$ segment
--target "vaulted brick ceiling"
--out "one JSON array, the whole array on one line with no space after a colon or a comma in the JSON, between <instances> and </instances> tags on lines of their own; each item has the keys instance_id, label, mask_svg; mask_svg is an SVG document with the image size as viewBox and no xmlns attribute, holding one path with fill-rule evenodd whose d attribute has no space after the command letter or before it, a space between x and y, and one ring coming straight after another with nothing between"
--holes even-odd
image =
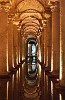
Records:
<instances>
[{"instance_id":1,"label":"vaulted brick ceiling","mask_svg":"<svg viewBox=\"0 0 65 100\"><path fill-rule=\"evenodd\" d=\"M48 4L49 0L0 0L0 2L2 2L6 4L6 2L10 2L10 3L9 18L10 16L13 20L13 23L17 25L21 30L22 34L33 33L37 35L41 34L41 33L43 29L45 24L44 20L46 20L46 15L45 14L46 10L47 10L49 14L50 10Z\"/></svg>"}]
</instances>

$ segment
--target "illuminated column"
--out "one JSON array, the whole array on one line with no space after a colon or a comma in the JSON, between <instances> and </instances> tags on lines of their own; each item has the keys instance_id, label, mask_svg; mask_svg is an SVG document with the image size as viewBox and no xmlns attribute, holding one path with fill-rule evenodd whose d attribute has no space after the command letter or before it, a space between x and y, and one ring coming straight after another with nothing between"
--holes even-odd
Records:
<instances>
[{"instance_id":1,"label":"illuminated column","mask_svg":"<svg viewBox=\"0 0 65 100\"><path fill-rule=\"evenodd\" d=\"M62 0L60 2L60 85L65 87L65 0L64 1Z\"/></svg>"},{"instance_id":2,"label":"illuminated column","mask_svg":"<svg viewBox=\"0 0 65 100\"><path fill-rule=\"evenodd\" d=\"M4 75L8 70L8 53L7 40L7 26L8 24L7 23L8 19L7 21L8 16L6 11L3 9L5 8L1 9L0 10L0 75Z\"/></svg>"},{"instance_id":3,"label":"illuminated column","mask_svg":"<svg viewBox=\"0 0 65 100\"><path fill-rule=\"evenodd\" d=\"M17 66L19 63L19 30L17 28L17 49L16 47L17 53Z\"/></svg>"},{"instance_id":4,"label":"illuminated column","mask_svg":"<svg viewBox=\"0 0 65 100\"><path fill-rule=\"evenodd\" d=\"M41 36L42 35L38 36L38 58L41 63Z\"/></svg>"},{"instance_id":5,"label":"illuminated column","mask_svg":"<svg viewBox=\"0 0 65 100\"><path fill-rule=\"evenodd\" d=\"M51 65L51 72L53 72L53 74L57 75L56 74L58 75L59 73L60 59L60 15L59 4L57 1L55 6L52 10L52 52Z\"/></svg>"},{"instance_id":6,"label":"illuminated column","mask_svg":"<svg viewBox=\"0 0 65 100\"><path fill-rule=\"evenodd\" d=\"M14 51L13 53L14 48L12 47L14 47L13 42L14 44L13 37L13 24L11 20L10 19L8 26L8 60L9 70L13 70L11 69L14 68Z\"/></svg>"},{"instance_id":7,"label":"illuminated column","mask_svg":"<svg viewBox=\"0 0 65 100\"><path fill-rule=\"evenodd\" d=\"M19 29L18 34L18 38L19 50L19 63L21 63L22 59L22 54L20 53L22 53L21 49L23 48L21 48L22 42L21 38L22 40L21 35L21 31Z\"/></svg>"},{"instance_id":8,"label":"illuminated column","mask_svg":"<svg viewBox=\"0 0 65 100\"><path fill-rule=\"evenodd\" d=\"M44 32L42 32L41 35L41 59L43 65L44 63Z\"/></svg>"},{"instance_id":9,"label":"illuminated column","mask_svg":"<svg viewBox=\"0 0 65 100\"><path fill-rule=\"evenodd\" d=\"M20 62L22 62L22 37L20 33Z\"/></svg>"},{"instance_id":10,"label":"illuminated column","mask_svg":"<svg viewBox=\"0 0 65 100\"><path fill-rule=\"evenodd\" d=\"M23 35L22 36L22 62L25 58L25 39Z\"/></svg>"},{"instance_id":11,"label":"illuminated column","mask_svg":"<svg viewBox=\"0 0 65 100\"><path fill-rule=\"evenodd\" d=\"M14 66L16 67L18 63L17 62L17 26L15 25L13 25L13 34L14 38L13 36L14 40Z\"/></svg>"},{"instance_id":12,"label":"illuminated column","mask_svg":"<svg viewBox=\"0 0 65 100\"><path fill-rule=\"evenodd\" d=\"M51 46L52 38L52 34L51 29L52 31L51 26L51 17L47 19L47 29L48 41L47 49L48 51L47 50L48 54L48 59L47 57L48 61L48 68L51 69Z\"/></svg>"},{"instance_id":13,"label":"illuminated column","mask_svg":"<svg viewBox=\"0 0 65 100\"><path fill-rule=\"evenodd\" d=\"M46 67L47 65L47 42L48 44L47 37L47 27L45 27L44 30L44 63Z\"/></svg>"}]
</instances>

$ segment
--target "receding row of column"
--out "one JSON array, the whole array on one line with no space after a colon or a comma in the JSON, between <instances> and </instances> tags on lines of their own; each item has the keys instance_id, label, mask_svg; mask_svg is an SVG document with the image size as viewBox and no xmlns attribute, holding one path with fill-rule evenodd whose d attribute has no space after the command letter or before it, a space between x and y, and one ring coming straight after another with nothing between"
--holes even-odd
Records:
<instances>
[{"instance_id":1,"label":"receding row of column","mask_svg":"<svg viewBox=\"0 0 65 100\"><path fill-rule=\"evenodd\" d=\"M46 67L51 70L52 75L58 75L60 80L60 84L61 86L65 86L65 21L64 23L65 19L65 1L63 1L61 0L59 5L59 2L57 2L54 4L56 5L52 7L54 8L50 7L52 8L51 11L51 17L47 19L47 25L45 29L44 27L44 32L42 33L43 35L42 34L43 38L42 36L43 40L43 44L42 42L43 46L43 50L44 54L42 53L44 57L43 56L44 61L43 62Z\"/></svg>"},{"instance_id":2,"label":"receding row of column","mask_svg":"<svg viewBox=\"0 0 65 100\"><path fill-rule=\"evenodd\" d=\"M11 20L11 17L8 21L8 14L5 10L4 8L0 10L0 75L5 75L10 71L16 67L17 67L18 64L21 63L22 59L22 50L21 52L22 48L22 39L21 35L20 30L18 30L16 25L12 23L14 22Z\"/></svg>"}]
</instances>

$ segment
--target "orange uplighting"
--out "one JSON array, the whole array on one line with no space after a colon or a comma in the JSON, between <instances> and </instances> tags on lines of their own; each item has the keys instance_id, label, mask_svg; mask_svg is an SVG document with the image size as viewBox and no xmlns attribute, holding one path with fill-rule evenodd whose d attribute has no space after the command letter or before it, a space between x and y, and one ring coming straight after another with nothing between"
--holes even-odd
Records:
<instances>
[{"instance_id":1,"label":"orange uplighting","mask_svg":"<svg viewBox=\"0 0 65 100\"><path fill-rule=\"evenodd\" d=\"M6 52L7 56L6 54L7 58L7 73L9 70L8 59L8 43L7 45L7 52L6 50L7 54Z\"/></svg>"},{"instance_id":2,"label":"orange uplighting","mask_svg":"<svg viewBox=\"0 0 65 100\"><path fill-rule=\"evenodd\" d=\"M7 100L8 100L8 96L9 84L9 80L7 83Z\"/></svg>"},{"instance_id":3,"label":"orange uplighting","mask_svg":"<svg viewBox=\"0 0 65 100\"><path fill-rule=\"evenodd\" d=\"M51 62L51 73L53 70L53 49L52 51Z\"/></svg>"},{"instance_id":4,"label":"orange uplighting","mask_svg":"<svg viewBox=\"0 0 65 100\"><path fill-rule=\"evenodd\" d=\"M62 96L63 95L59 94L59 100L62 100Z\"/></svg>"}]
</instances>

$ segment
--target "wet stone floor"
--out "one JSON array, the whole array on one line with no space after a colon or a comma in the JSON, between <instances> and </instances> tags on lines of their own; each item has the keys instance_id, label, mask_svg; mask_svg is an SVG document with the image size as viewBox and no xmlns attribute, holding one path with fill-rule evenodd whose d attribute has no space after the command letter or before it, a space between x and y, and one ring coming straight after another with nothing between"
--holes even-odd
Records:
<instances>
[{"instance_id":1,"label":"wet stone floor","mask_svg":"<svg viewBox=\"0 0 65 100\"><path fill-rule=\"evenodd\" d=\"M11 78L7 79L0 79L0 100L65 100L65 90L62 90L56 89L56 85L59 83L56 81L56 79L48 77L49 76L45 74L45 71L41 72L41 78L40 87L40 91L39 92L41 93L39 93L35 92L33 96L32 95L31 93L31 97L33 98L27 99L29 98L25 97L23 87L23 78L24 76L22 71L22 67L20 67L19 70L18 70L13 74L12 74ZM33 89L29 87L30 91Z\"/></svg>"}]
</instances>

